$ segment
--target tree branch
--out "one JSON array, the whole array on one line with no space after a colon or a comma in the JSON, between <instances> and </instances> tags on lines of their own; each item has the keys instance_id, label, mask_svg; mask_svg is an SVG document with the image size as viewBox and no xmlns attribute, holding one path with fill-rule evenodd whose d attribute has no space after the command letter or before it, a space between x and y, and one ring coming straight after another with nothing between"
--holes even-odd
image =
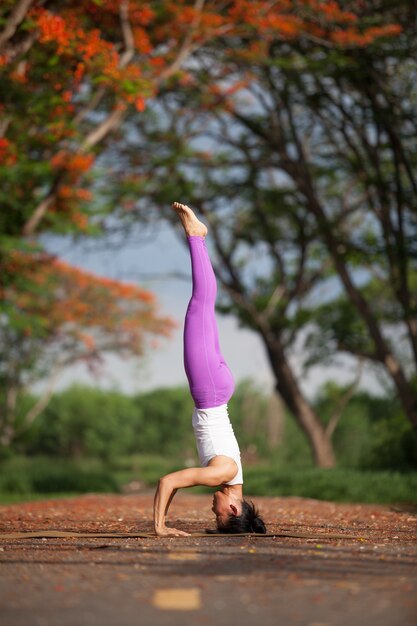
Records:
<instances>
[{"instance_id":1,"label":"tree branch","mask_svg":"<svg viewBox=\"0 0 417 626\"><path fill-rule=\"evenodd\" d=\"M120 16L121 27L124 43L124 51L120 58L119 65L120 69L126 67L132 59L134 55L134 39L129 17L129 0L125 0L120 6L119 12ZM83 121L91 111L94 111L104 96L107 92L106 87L100 87L88 102L87 106L80 111L79 112L74 119L74 124L76 125Z\"/></svg>"},{"instance_id":2,"label":"tree branch","mask_svg":"<svg viewBox=\"0 0 417 626\"><path fill-rule=\"evenodd\" d=\"M120 13L121 28L123 36L125 49L120 59L119 66L122 68L129 64L134 55L134 38L131 26L129 19L129 0L125 0L120 4L119 15Z\"/></svg>"},{"instance_id":3,"label":"tree branch","mask_svg":"<svg viewBox=\"0 0 417 626\"><path fill-rule=\"evenodd\" d=\"M29 410L26 414L24 418L23 423L18 430L17 434L19 435L26 431L32 424L36 418L45 408L48 404L50 400L54 390L56 382L60 374L62 373L63 367L55 366L53 375L49 379L47 387L45 391L38 400Z\"/></svg>"},{"instance_id":4,"label":"tree branch","mask_svg":"<svg viewBox=\"0 0 417 626\"><path fill-rule=\"evenodd\" d=\"M205 0L195 0L194 7L195 14L186 36L182 44L175 60L166 70L161 73L160 78L160 82L165 80L177 72L186 58L202 44L192 44L192 41L201 20L201 14L204 8Z\"/></svg>"},{"instance_id":5,"label":"tree branch","mask_svg":"<svg viewBox=\"0 0 417 626\"><path fill-rule=\"evenodd\" d=\"M10 64L12 62L18 57L26 54L38 38L39 33L36 31L32 31L23 39L19 43L13 44L15 45L10 44L4 48L3 53L6 58L6 64Z\"/></svg>"},{"instance_id":6,"label":"tree branch","mask_svg":"<svg viewBox=\"0 0 417 626\"><path fill-rule=\"evenodd\" d=\"M110 114L89 133L79 148L80 153L87 152L104 140L107 135L120 126L128 108L126 104L119 100ZM158 80L159 83L175 73L186 58L192 53L194 48L191 44L192 38L199 24L202 10L204 5L204 0L196 0L195 7L197 14L175 60L166 72L162 73ZM56 198L60 181L58 178L48 195L42 200L24 226L22 231L25 236L32 236L49 208ZM133 57L134 51L134 44L133 35L128 16L129 1L125 0L120 7L120 18L125 47L125 51L121 58L120 66L125 67ZM92 110L91 104L75 118L78 123ZM94 104L98 105L106 91L99 89L94 98Z\"/></svg>"},{"instance_id":7,"label":"tree branch","mask_svg":"<svg viewBox=\"0 0 417 626\"><path fill-rule=\"evenodd\" d=\"M12 38L16 31L18 26L22 22L34 0L20 0L15 6L10 15L7 21L4 30L0 34L0 51L6 43Z\"/></svg>"},{"instance_id":8,"label":"tree branch","mask_svg":"<svg viewBox=\"0 0 417 626\"><path fill-rule=\"evenodd\" d=\"M344 410L352 397L358 386L363 372L364 363L364 359L360 358L358 369L354 380L347 390L342 396L339 401L338 405L332 414L325 430L325 435L330 441L332 438L338 423L342 415Z\"/></svg>"},{"instance_id":9,"label":"tree branch","mask_svg":"<svg viewBox=\"0 0 417 626\"><path fill-rule=\"evenodd\" d=\"M45 215L48 210L56 199L59 186L62 178L62 174L58 174L58 175L49 194L40 202L31 216L24 225L22 230L23 236L28 237L32 236L38 225Z\"/></svg>"}]
</instances>

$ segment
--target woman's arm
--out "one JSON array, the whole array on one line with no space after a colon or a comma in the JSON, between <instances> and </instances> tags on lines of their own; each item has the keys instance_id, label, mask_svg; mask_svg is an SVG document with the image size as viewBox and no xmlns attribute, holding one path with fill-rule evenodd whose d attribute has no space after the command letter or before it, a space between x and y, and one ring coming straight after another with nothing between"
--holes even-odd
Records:
<instances>
[{"instance_id":1,"label":"woman's arm","mask_svg":"<svg viewBox=\"0 0 417 626\"><path fill-rule=\"evenodd\" d=\"M172 500L178 489L198 485L210 486L214 487L230 479L229 472L225 474L225 470L224 466L211 465L203 468L190 468L171 473L163 477L159 481L154 500L154 523L155 531L158 536L186 536L190 534L174 528L170 528L165 525L167 513Z\"/></svg>"}]
</instances>

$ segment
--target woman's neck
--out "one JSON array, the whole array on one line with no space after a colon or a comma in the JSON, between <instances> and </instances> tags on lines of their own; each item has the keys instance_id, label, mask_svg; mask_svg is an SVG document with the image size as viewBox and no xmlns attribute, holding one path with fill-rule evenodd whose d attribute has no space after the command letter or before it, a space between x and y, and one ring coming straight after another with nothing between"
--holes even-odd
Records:
<instances>
[{"instance_id":1,"label":"woman's neck","mask_svg":"<svg viewBox=\"0 0 417 626\"><path fill-rule=\"evenodd\" d=\"M231 497L241 500L243 499L243 491L242 484L237 484L235 485L224 485L221 487L221 491Z\"/></svg>"}]
</instances>

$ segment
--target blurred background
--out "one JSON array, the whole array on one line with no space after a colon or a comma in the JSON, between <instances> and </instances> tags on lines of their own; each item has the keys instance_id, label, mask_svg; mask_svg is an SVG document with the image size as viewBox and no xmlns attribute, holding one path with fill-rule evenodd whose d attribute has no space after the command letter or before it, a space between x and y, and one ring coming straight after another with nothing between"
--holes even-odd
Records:
<instances>
[{"instance_id":1,"label":"blurred background","mask_svg":"<svg viewBox=\"0 0 417 626\"><path fill-rule=\"evenodd\" d=\"M176 199L192 206L209 226L208 243L218 279L218 316L222 348L238 384L229 409L243 455L246 493L257 495L297 495L322 499L400 503L417 501L417 162L416 15L410 3L315 1L188 1L88 0L82 3L50 0L5 0L0 7L0 354L0 499L4 502L87 491L137 492L152 488L162 473L198 463L191 425L192 406L182 365L182 321L190 294L190 266L183 233L169 205Z\"/></svg>"}]
</instances>

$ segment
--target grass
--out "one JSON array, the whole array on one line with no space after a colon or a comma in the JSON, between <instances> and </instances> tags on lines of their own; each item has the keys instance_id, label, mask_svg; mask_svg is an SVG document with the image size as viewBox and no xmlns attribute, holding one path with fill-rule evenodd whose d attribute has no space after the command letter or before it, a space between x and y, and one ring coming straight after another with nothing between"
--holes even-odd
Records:
<instances>
[{"instance_id":1,"label":"grass","mask_svg":"<svg viewBox=\"0 0 417 626\"><path fill-rule=\"evenodd\" d=\"M68 493L107 492L115 492L119 491L119 485L112 472L99 461L91 460L74 461L69 459L59 459L47 457L13 457L1 463L0 470L0 493L20 495Z\"/></svg>"},{"instance_id":2,"label":"grass","mask_svg":"<svg viewBox=\"0 0 417 626\"><path fill-rule=\"evenodd\" d=\"M343 468L337 468L326 470L316 468L296 469L287 468L283 470L268 466L248 467L245 473L245 492L255 495L286 496L297 496L339 502L378 503L417 503L417 472L405 473L387 471L365 471Z\"/></svg>"},{"instance_id":3,"label":"grass","mask_svg":"<svg viewBox=\"0 0 417 626\"><path fill-rule=\"evenodd\" d=\"M127 482L138 481L144 486L154 487L160 476L182 467L178 460L154 455L138 455L131 457L124 457L108 463L95 459L84 459L74 460L45 457L14 457L0 463L0 502L7 503L26 501L47 497L66 497L89 492L118 493ZM246 494L257 496L298 496L338 502L379 503L417 503L417 472L405 473L389 471L362 471L344 468L325 470L314 468L296 468L277 466L272 462L245 467L244 476L245 482L244 489ZM192 491L197 493L212 492L210 488L196 487Z\"/></svg>"},{"instance_id":4,"label":"grass","mask_svg":"<svg viewBox=\"0 0 417 626\"><path fill-rule=\"evenodd\" d=\"M147 455L143 454L120 458L112 461L111 466L115 478L120 486L129 482L137 480L147 485L154 486L158 481L161 476L183 468L183 464L177 460L168 457L155 455Z\"/></svg>"}]
</instances>

